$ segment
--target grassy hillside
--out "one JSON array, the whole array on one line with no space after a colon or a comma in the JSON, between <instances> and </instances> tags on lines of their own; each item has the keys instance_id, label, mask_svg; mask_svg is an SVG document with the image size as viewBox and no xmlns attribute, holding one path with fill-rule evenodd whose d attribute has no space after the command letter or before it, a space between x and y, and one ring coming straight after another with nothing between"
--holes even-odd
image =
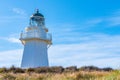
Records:
<instances>
[{"instance_id":1,"label":"grassy hillside","mask_svg":"<svg viewBox=\"0 0 120 80\"><path fill-rule=\"evenodd\" d=\"M110 68L106 68L102 69L95 67L91 66L85 67L77 68L73 66L71 67L65 68L59 67L55 67L45 68L47 67L41 68L35 68L23 69L12 67L8 69L6 68L0 68L0 80L120 80L120 71L118 70L113 70Z\"/></svg>"}]
</instances>

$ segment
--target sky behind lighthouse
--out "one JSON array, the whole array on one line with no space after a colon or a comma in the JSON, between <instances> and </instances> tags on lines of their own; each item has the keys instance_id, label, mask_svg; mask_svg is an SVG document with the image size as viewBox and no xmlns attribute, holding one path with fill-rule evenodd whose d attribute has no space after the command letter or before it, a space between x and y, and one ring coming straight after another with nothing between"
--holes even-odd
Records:
<instances>
[{"instance_id":1,"label":"sky behind lighthouse","mask_svg":"<svg viewBox=\"0 0 120 80\"><path fill-rule=\"evenodd\" d=\"M52 33L53 40L53 44L48 50L49 62L50 66L79 66L77 67L83 66L92 65L100 67L105 67L120 68L120 15L120 0L67 0L19 0L21 1L15 0L1 0L0 5L0 58L0 67L9 67L13 65L20 67L23 51L24 46L21 43L19 39L21 31L23 31L25 27L29 26L29 19L31 15L35 12L35 9L39 9L40 13L41 13L45 16L45 20L46 26L49 30L50 33Z\"/></svg>"}]
</instances>

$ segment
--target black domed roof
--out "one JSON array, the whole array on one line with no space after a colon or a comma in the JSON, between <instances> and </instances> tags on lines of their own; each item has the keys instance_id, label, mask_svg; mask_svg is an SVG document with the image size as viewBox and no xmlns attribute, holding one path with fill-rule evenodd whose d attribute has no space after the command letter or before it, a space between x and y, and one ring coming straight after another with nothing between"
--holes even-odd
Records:
<instances>
[{"instance_id":1,"label":"black domed roof","mask_svg":"<svg viewBox=\"0 0 120 80\"><path fill-rule=\"evenodd\" d=\"M40 14L38 9L35 11L37 12L32 15L35 16L39 16L44 17L41 13Z\"/></svg>"}]
</instances>

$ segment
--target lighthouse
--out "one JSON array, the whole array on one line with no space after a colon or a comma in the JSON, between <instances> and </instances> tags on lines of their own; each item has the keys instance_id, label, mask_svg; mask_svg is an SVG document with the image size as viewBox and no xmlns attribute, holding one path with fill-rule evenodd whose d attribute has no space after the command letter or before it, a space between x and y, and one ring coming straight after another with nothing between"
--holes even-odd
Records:
<instances>
[{"instance_id":1,"label":"lighthouse","mask_svg":"<svg viewBox=\"0 0 120 80\"><path fill-rule=\"evenodd\" d=\"M50 46L52 43L52 37L50 33L48 33L48 29L45 26L45 20L44 16L40 13L39 12L38 8L35 13L34 12L30 18L29 25L29 26L25 28L25 29L22 33L21 31L20 38L20 39L23 45L24 45L24 49L22 58L21 67L24 68L32 68L43 67L47 67L49 66L48 55L47 51Z\"/></svg>"}]
</instances>

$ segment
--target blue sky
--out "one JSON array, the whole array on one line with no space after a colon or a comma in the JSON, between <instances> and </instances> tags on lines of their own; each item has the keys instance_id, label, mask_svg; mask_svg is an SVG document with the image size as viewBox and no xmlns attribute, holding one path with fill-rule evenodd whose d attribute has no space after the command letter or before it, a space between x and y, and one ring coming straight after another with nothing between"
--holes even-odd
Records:
<instances>
[{"instance_id":1,"label":"blue sky","mask_svg":"<svg viewBox=\"0 0 120 80\"><path fill-rule=\"evenodd\" d=\"M46 26L49 30L50 33L52 33L53 39L53 44L49 49L48 51L49 59L50 66L76 66L80 67L81 66L94 65L100 67L105 67L120 68L120 60L119 62L120 56L120 9L119 0L87 0L33 0L23 0L19 1L11 0L2 0L0 3L0 35L0 67L7 66L5 67L9 67L12 65L18 66L19 67L21 62L23 49L24 47L19 40L19 35L22 30L24 30L24 28L28 26L29 22L29 18L35 10L36 9L38 8L43 15L45 16L46 22Z\"/></svg>"}]
</instances>

